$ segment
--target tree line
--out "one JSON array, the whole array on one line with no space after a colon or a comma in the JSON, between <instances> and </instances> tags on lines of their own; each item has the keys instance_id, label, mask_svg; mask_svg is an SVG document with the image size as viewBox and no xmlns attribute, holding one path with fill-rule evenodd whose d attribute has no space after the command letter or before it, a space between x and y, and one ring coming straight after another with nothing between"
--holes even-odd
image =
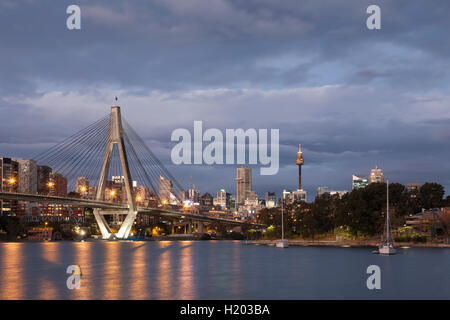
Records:
<instances>
[{"instance_id":1,"label":"tree line","mask_svg":"<svg viewBox=\"0 0 450 320\"><path fill-rule=\"evenodd\" d=\"M284 225L287 236L300 236L314 239L317 235L331 233L340 230L344 230L353 236L371 236L382 233L385 224L386 202L386 183L372 183L361 189L355 189L341 197L337 194L333 195L326 193L316 197L313 203L299 201L284 204ZM418 189L408 191L401 183L389 183L389 207L392 227L396 228L404 225L408 216L418 213L425 209L437 208L450 206L450 196L444 199L445 190L443 186L437 183L425 183ZM259 211L256 216L256 222L274 226L275 236L279 236L281 228L281 207L266 208Z\"/></svg>"}]
</instances>

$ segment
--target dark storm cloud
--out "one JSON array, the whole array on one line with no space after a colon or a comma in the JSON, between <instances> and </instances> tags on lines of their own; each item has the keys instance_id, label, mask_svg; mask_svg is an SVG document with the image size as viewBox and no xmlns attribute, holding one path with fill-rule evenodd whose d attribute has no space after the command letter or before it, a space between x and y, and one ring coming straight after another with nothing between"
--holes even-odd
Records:
<instances>
[{"instance_id":1,"label":"dark storm cloud","mask_svg":"<svg viewBox=\"0 0 450 320\"><path fill-rule=\"evenodd\" d=\"M295 188L296 167L292 165L299 142L303 144L305 155L305 184L311 194L319 184L349 190L351 173L366 172L378 162L391 177L402 182L436 180L450 188L450 176L445 171L449 154L449 82L449 1L312 1L228 0L81 1L82 31L67 31L65 9L73 1L1 1L0 8L0 111L3 120L0 129L1 154L32 156L103 116L115 95L119 96L127 119L166 163L170 163L171 131L180 127L192 129L193 120L203 120L205 128L280 128L281 142L280 152L282 169L276 177L255 176L256 189L260 194L269 189L278 191L283 187ZM210 167L173 167L186 182L190 171L201 187L212 192L223 185L234 192L234 167ZM369 4L379 4L382 11L382 30L370 31L365 28L366 9ZM219 182L209 180L212 171Z\"/></svg>"}]
</instances>

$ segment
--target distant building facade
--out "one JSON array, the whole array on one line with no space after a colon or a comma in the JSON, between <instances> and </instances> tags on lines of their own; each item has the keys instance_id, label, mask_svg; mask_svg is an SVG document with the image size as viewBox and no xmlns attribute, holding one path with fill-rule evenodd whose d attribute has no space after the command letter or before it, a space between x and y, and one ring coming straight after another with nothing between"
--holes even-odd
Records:
<instances>
[{"instance_id":1,"label":"distant building facade","mask_svg":"<svg viewBox=\"0 0 450 320\"><path fill-rule=\"evenodd\" d=\"M212 195L207 192L205 194L201 196L201 205L206 206L213 206L213 199Z\"/></svg>"},{"instance_id":2,"label":"distant building facade","mask_svg":"<svg viewBox=\"0 0 450 320\"><path fill-rule=\"evenodd\" d=\"M18 192L19 164L15 161L10 158L0 158L0 178L1 178L0 182L1 189L0 191L5 192ZM6 200L0 200L0 213L2 214L11 215L13 206L16 204L16 201Z\"/></svg>"},{"instance_id":3,"label":"distant building facade","mask_svg":"<svg viewBox=\"0 0 450 320\"><path fill-rule=\"evenodd\" d=\"M12 159L18 163L18 192L22 193L33 194L37 194L38 182L38 178L37 165L35 161L31 159L20 159L16 158Z\"/></svg>"},{"instance_id":4,"label":"distant building facade","mask_svg":"<svg viewBox=\"0 0 450 320\"><path fill-rule=\"evenodd\" d=\"M376 168L371 170L369 177L369 184L372 183L383 183L384 181L384 175L382 169L379 169L377 165Z\"/></svg>"},{"instance_id":5,"label":"distant building facade","mask_svg":"<svg viewBox=\"0 0 450 320\"><path fill-rule=\"evenodd\" d=\"M89 198L89 193L90 183L88 178L83 176L81 176L76 179L75 189L76 188L75 192L79 193L83 198Z\"/></svg>"},{"instance_id":6,"label":"distant building facade","mask_svg":"<svg viewBox=\"0 0 450 320\"><path fill-rule=\"evenodd\" d=\"M252 179L251 168L247 167L240 167L242 168L237 168L236 183L236 207L245 203L245 200L251 191L252 189Z\"/></svg>"},{"instance_id":7,"label":"distant building facade","mask_svg":"<svg viewBox=\"0 0 450 320\"><path fill-rule=\"evenodd\" d=\"M49 194L50 191L49 186L50 180L50 176L52 172L52 168L48 166L42 166L38 165L37 168L37 190L39 194L45 195Z\"/></svg>"},{"instance_id":8,"label":"distant building facade","mask_svg":"<svg viewBox=\"0 0 450 320\"><path fill-rule=\"evenodd\" d=\"M352 175L352 190L365 188L368 184L368 180L366 177L358 175Z\"/></svg>"},{"instance_id":9,"label":"distant building facade","mask_svg":"<svg viewBox=\"0 0 450 320\"><path fill-rule=\"evenodd\" d=\"M67 196L67 180L65 177L58 173L51 173L50 176L50 180L49 185L50 195L55 196L63 197Z\"/></svg>"},{"instance_id":10,"label":"distant building facade","mask_svg":"<svg viewBox=\"0 0 450 320\"><path fill-rule=\"evenodd\" d=\"M420 187L420 183L415 182L413 183L408 183L406 184L406 188L407 192L415 192L419 191Z\"/></svg>"},{"instance_id":11,"label":"distant building facade","mask_svg":"<svg viewBox=\"0 0 450 320\"><path fill-rule=\"evenodd\" d=\"M173 196L173 185L171 181L161 176L160 175L159 184L159 197L162 203L170 203L171 199Z\"/></svg>"},{"instance_id":12,"label":"distant building facade","mask_svg":"<svg viewBox=\"0 0 450 320\"><path fill-rule=\"evenodd\" d=\"M276 193L274 192L266 192L265 199L265 205L267 208L271 208L276 206L277 203L276 198Z\"/></svg>"}]
</instances>

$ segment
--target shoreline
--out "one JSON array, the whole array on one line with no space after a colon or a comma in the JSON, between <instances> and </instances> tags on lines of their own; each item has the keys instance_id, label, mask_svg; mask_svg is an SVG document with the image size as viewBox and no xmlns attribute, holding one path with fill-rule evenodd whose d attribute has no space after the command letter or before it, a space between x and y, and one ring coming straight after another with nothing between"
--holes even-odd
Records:
<instances>
[{"instance_id":1,"label":"shoreline","mask_svg":"<svg viewBox=\"0 0 450 320\"><path fill-rule=\"evenodd\" d=\"M344 241L322 241L300 240L291 240L287 239L289 246L305 246L328 247L372 247L377 248L379 244L378 242L369 240L370 241L360 241L356 240ZM450 248L450 244L438 243L425 243L403 242L394 242L395 247L400 248L404 247L407 248ZM275 245L278 240L249 240L244 243L250 245Z\"/></svg>"}]
</instances>

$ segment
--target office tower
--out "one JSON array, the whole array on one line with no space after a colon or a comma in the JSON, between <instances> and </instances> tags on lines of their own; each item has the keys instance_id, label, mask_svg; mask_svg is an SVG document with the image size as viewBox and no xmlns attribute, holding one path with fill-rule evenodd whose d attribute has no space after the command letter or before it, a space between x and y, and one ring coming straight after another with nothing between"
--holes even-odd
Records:
<instances>
[{"instance_id":1,"label":"office tower","mask_svg":"<svg viewBox=\"0 0 450 320\"><path fill-rule=\"evenodd\" d=\"M10 158L0 158L0 192L18 192L18 178L19 164L15 161ZM12 214L12 210L17 201L4 200L0 200L0 213L10 215Z\"/></svg>"},{"instance_id":2,"label":"office tower","mask_svg":"<svg viewBox=\"0 0 450 320\"><path fill-rule=\"evenodd\" d=\"M37 192L38 180L37 165L35 161L31 159L17 159L15 158L11 160L18 162L18 192L23 193L32 194L36 194Z\"/></svg>"},{"instance_id":3,"label":"office tower","mask_svg":"<svg viewBox=\"0 0 450 320\"><path fill-rule=\"evenodd\" d=\"M360 189L365 188L368 184L368 180L366 177L357 175L352 175L352 190L356 189Z\"/></svg>"},{"instance_id":4,"label":"office tower","mask_svg":"<svg viewBox=\"0 0 450 320\"><path fill-rule=\"evenodd\" d=\"M369 183L382 183L384 182L384 178L383 171L376 166L376 168L371 170L369 177Z\"/></svg>"},{"instance_id":5,"label":"office tower","mask_svg":"<svg viewBox=\"0 0 450 320\"><path fill-rule=\"evenodd\" d=\"M265 205L267 208L271 208L276 206L276 193L274 192L266 192L265 201Z\"/></svg>"},{"instance_id":6,"label":"office tower","mask_svg":"<svg viewBox=\"0 0 450 320\"><path fill-rule=\"evenodd\" d=\"M46 166L39 166L38 164L37 171L37 176L38 174L37 183L37 189L39 194L43 194L44 195L49 194L50 190L49 188L50 178L50 174L52 173L52 169L50 167Z\"/></svg>"},{"instance_id":7,"label":"office tower","mask_svg":"<svg viewBox=\"0 0 450 320\"><path fill-rule=\"evenodd\" d=\"M297 164L299 169L298 178L298 190L302 190L302 166L304 163L303 155L301 149L301 144L299 144L299 152L298 150L296 161L296 166Z\"/></svg>"},{"instance_id":8,"label":"office tower","mask_svg":"<svg viewBox=\"0 0 450 320\"><path fill-rule=\"evenodd\" d=\"M251 168L247 167L240 167L242 168L237 168L236 185L236 207L245 203L245 200L252 189L252 183Z\"/></svg>"}]
</instances>

